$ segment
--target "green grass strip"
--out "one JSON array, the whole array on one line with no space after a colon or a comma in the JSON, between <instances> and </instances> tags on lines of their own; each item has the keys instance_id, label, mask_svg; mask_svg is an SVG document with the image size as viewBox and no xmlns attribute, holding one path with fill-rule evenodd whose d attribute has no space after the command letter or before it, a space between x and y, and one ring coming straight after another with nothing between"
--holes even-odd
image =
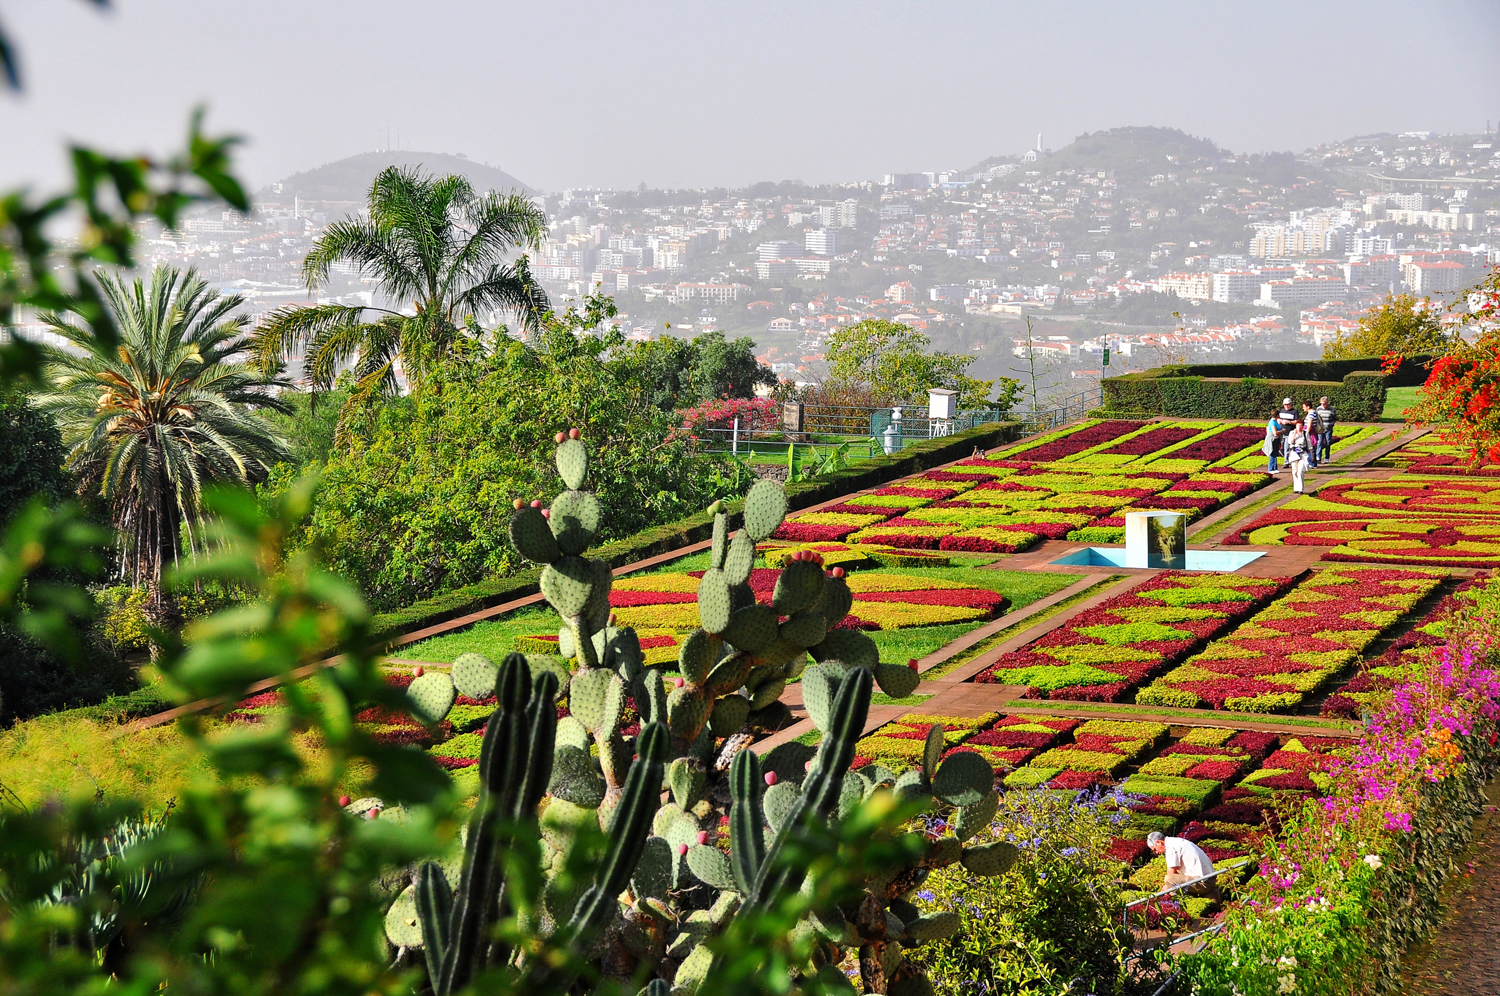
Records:
<instances>
[{"instance_id":1,"label":"green grass strip","mask_svg":"<svg viewBox=\"0 0 1500 996\"><path fill-rule=\"evenodd\" d=\"M1001 709L1023 708L1041 711L1054 710L1073 712L1081 711L1177 717L1187 720L1215 718L1237 721L1244 719L1256 722L1280 725L1355 731L1361 728L1357 723L1308 717L1292 717L1270 714L1235 713L1226 711L1207 712L1168 708L1103 703L1071 702L1051 700L1015 699L1005 703Z\"/></svg>"},{"instance_id":2,"label":"green grass strip","mask_svg":"<svg viewBox=\"0 0 1500 996\"><path fill-rule=\"evenodd\" d=\"M1189 539L1197 539L1203 534L1217 535L1231 529L1236 525L1273 503L1290 497L1290 492L1276 489L1273 493L1262 496L1259 500L1232 515L1211 524L1206 528L1200 525L1198 529L1189 533ZM1275 488L1274 484L1267 487Z\"/></svg>"}]
</instances>

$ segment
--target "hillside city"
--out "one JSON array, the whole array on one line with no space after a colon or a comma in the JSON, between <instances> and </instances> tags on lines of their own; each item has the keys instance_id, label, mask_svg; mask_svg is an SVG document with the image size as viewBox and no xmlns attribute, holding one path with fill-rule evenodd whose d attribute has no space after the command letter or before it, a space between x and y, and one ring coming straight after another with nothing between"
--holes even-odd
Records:
<instances>
[{"instance_id":1,"label":"hillside city","mask_svg":"<svg viewBox=\"0 0 1500 996\"><path fill-rule=\"evenodd\" d=\"M597 289L616 298L621 328L632 340L715 331L754 337L760 358L786 380L819 380L831 331L866 318L886 318L925 331L937 348L973 352L976 376L1016 375L1027 361L1039 362L1050 391L1063 394L1090 386L1101 376L1173 362L1311 358L1389 293L1407 292L1445 306L1500 257L1500 147L1491 131L1460 136L1415 132L1360 137L1291 154L1237 155L1177 130L1122 128L1082 136L1058 151L1042 146L954 170L900 174L819 187L784 181L735 190L570 189L542 196L551 231L529 268L554 301L576 300ZM328 223L360 209L364 190L351 180L332 198L327 184L312 190L316 170L264 190L251 217L225 212L199 216L148 240L152 261L195 266L218 287L243 294L256 315L282 305L312 303L300 274L301 260ZM373 280L340 263L318 301L380 304ZM387 153L386 161L442 160L512 178L456 157Z\"/></svg>"}]
</instances>

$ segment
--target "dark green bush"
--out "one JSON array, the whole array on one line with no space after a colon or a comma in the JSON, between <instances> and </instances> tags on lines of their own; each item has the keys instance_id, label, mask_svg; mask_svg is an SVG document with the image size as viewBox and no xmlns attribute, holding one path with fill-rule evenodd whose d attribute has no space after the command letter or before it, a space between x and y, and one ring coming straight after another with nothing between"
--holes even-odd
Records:
<instances>
[{"instance_id":1,"label":"dark green bush","mask_svg":"<svg viewBox=\"0 0 1500 996\"><path fill-rule=\"evenodd\" d=\"M65 663L35 641L11 628L0 626L0 712L0 727L41 714L100 702L112 695L129 693L134 684L131 672L108 648L93 640L86 642L81 660L73 664Z\"/></svg>"},{"instance_id":2,"label":"dark green bush","mask_svg":"<svg viewBox=\"0 0 1500 996\"><path fill-rule=\"evenodd\" d=\"M1379 418L1383 409L1387 383L1378 370L1349 372L1341 382L1308 380L1270 380L1244 376L1238 379L1180 374L1177 367L1160 369L1103 380L1105 410L1110 413L1152 413L1186 418L1267 419L1279 409L1283 397L1291 397L1299 404L1305 400L1316 405L1320 396L1327 396L1344 421L1372 421Z\"/></svg>"}]
</instances>

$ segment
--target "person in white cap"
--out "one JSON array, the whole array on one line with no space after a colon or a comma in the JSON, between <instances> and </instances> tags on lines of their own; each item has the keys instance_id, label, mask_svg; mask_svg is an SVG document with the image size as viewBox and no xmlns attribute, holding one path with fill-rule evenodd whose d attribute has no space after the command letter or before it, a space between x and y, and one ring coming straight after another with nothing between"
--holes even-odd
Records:
<instances>
[{"instance_id":1,"label":"person in white cap","mask_svg":"<svg viewBox=\"0 0 1500 996\"><path fill-rule=\"evenodd\" d=\"M1167 869L1162 888L1169 888L1191 882L1182 892L1188 895L1221 900L1221 892L1216 879L1206 877L1215 871L1212 861L1206 853L1194 843L1180 837L1168 837L1158 831L1152 831L1147 838L1148 848L1154 853L1165 857Z\"/></svg>"}]
</instances>

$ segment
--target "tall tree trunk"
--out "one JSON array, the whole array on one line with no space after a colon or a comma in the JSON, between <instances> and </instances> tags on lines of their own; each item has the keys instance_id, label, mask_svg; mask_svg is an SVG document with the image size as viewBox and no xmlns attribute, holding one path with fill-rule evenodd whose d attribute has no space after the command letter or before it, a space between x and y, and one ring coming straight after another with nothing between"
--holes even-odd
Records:
<instances>
[{"instance_id":1,"label":"tall tree trunk","mask_svg":"<svg viewBox=\"0 0 1500 996\"><path fill-rule=\"evenodd\" d=\"M164 583L164 573L175 564L179 542L179 524L174 496L163 467L159 479L164 484L156 499L152 517L154 524L154 536L148 536L151 561L148 565L147 598L142 612L150 624L175 636L183 627L183 618L177 600ZM153 639L151 647L151 658L154 664L160 658L163 647ZM159 462L159 451L152 449Z\"/></svg>"}]
</instances>

